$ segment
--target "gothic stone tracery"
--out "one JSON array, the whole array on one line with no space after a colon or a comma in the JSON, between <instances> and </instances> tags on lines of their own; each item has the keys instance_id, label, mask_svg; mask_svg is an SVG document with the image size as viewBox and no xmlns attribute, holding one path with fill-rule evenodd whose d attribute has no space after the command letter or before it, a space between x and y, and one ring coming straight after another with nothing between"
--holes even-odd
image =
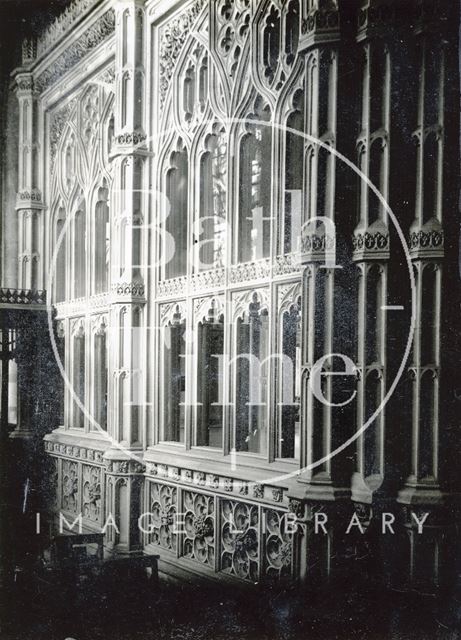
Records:
<instances>
[{"instance_id":1,"label":"gothic stone tracery","mask_svg":"<svg viewBox=\"0 0 461 640\"><path fill-rule=\"evenodd\" d=\"M459 287L455 270L457 118L447 122L447 113L456 113L456 6L428 13L426 2L415 0L403 17L396 1L228 0L155 3L141 0L105 1L76 0L36 43L25 42L22 67L16 76L19 105L18 272L21 288L33 294L2 293L3 298L27 304L46 288L50 263L56 262L51 294L59 323L59 354L74 393L65 390L61 423L46 437L47 453L57 461L59 507L68 514L82 513L87 529L96 530L110 512L121 522L120 534L108 533L108 545L116 552L155 550L179 567L206 575L217 573L224 580L309 579L309 570L332 575L340 564L342 538L335 530L355 512L368 522L387 503L402 517L412 542L404 562L408 585L416 572L418 537L410 515L426 508L437 532L455 487L453 457L457 451L451 349L458 349L457 338L448 345L446 331L455 320ZM311 384L319 358L327 354L326 370L338 366L331 353L347 354L355 370L337 382L326 375L320 391L329 400L353 398L341 407L322 405ZM339 160L334 151L343 154L372 182L393 209L409 246L410 276L390 212L373 190ZM411 325L411 277L414 281L415 332L401 382L384 410L378 410L397 373ZM433 588L444 571L443 554L435 550L427 580ZM378 411L370 426L344 453L329 455ZM317 513L327 514L333 530L324 537L311 534ZM149 533L137 531L135 523L144 508L153 516ZM256 378L239 356L247 353L263 363ZM222 372L212 356L227 354L232 363ZM176 251L171 261L166 261L168 237L174 238ZM289 525L293 515L299 526L294 534ZM253 393L259 401L247 410ZM403 166L408 180L398 181Z\"/></svg>"}]
</instances>

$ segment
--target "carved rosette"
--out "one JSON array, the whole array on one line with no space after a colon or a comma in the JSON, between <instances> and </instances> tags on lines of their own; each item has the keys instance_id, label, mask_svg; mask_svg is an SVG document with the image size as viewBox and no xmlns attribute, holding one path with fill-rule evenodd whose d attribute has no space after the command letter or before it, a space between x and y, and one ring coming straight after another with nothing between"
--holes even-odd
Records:
<instances>
[{"instance_id":1,"label":"carved rosette","mask_svg":"<svg viewBox=\"0 0 461 640\"><path fill-rule=\"evenodd\" d=\"M292 498L289 501L288 508L291 513L295 514L296 518L303 518L305 514L305 504L304 502L298 499Z\"/></svg>"},{"instance_id":2,"label":"carved rosette","mask_svg":"<svg viewBox=\"0 0 461 640\"><path fill-rule=\"evenodd\" d=\"M150 482L150 498L151 524L152 531L149 535L148 542L156 545L173 552L176 548L177 540L177 534L174 532L177 509L177 488L166 485Z\"/></svg>"},{"instance_id":3,"label":"carved rosette","mask_svg":"<svg viewBox=\"0 0 461 640\"><path fill-rule=\"evenodd\" d=\"M290 576L291 572L291 565L293 541L293 534L286 531L286 513L273 510L265 510L266 533L264 560L265 558L264 572L268 577L272 577L277 579Z\"/></svg>"},{"instance_id":4,"label":"carved rosette","mask_svg":"<svg viewBox=\"0 0 461 640\"><path fill-rule=\"evenodd\" d=\"M257 506L225 499L221 504L221 537L222 547L220 561L220 570L244 580L257 581L259 576L259 514Z\"/></svg>"},{"instance_id":5,"label":"carved rosette","mask_svg":"<svg viewBox=\"0 0 461 640\"><path fill-rule=\"evenodd\" d=\"M373 518L373 510L371 506L367 504L361 503L354 503L353 507L355 512L363 530L367 531L370 525Z\"/></svg>"},{"instance_id":6,"label":"carved rosette","mask_svg":"<svg viewBox=\"0 0 461 640\"><path fill-rule=\"evenodd\" d=\"M215 549L214 530L215 517L214 516L214 497L190 491L185 491L183 496L184 529L183 552L184 556L214 568Z\"/></svg>"}]
</instances>

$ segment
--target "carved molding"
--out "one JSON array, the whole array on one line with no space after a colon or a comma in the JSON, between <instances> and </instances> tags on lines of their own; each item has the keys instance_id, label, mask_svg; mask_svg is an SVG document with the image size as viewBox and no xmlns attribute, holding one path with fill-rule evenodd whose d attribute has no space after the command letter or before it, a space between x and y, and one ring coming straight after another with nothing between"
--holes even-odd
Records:
<instances>
[{"instance_id":1,"label":"carved molding","mask_svg":"<svg viewBox=\"0 0 461 640\"><path fill-rule=\"evenodd\" d=\"M34 88L34 83L32 75L27 74L19 74L16 79L16 88L19 93L25 93L29 94L33 92Z\"/></svg>"},{"instance_id":2,"label":"carved molding","mask_svg":"<svg viewBox=\"0 0 461 640\"><path fill-rule=\"evenodd\" d=\"M438 257L443 255L444 241L444 234L442 230L430 230L426 231L420 228L420 230L411 232L409 238L410 254L431 254L435 253Z\"/></svg>"},{"instance_id":3,"label":"carved molding","mask_svg":"<svg viewBox=\"0 0 461 640\"><path fill-rule=\"evenodd\" d=\"M74 42L54 61L50 65L37 79L35 85L38 92L41 93L58 81L61 77L85 57L102 42L112 35L115 29L115 13L113 9L110 9L102 16L83 34Z\"/></svg>"},{"instance_id":4,"label":"carved molding","mask_svg":"<svg viewBox=\"0 0 461 640\"><path fill-rule=\"evenodd\" d=\"M143 283L135 282L124 282L122 283L114 283L112 286L112 291L113 295L117 298L130 299L134 299L139 302L144 302L145 286Z\"/></svg>"},{"instance_id":5,"label":"carved molding","mask_svg":"<svg viewBox=\"0 0 461 640\"><path fill-rule=\"evenodd\" d=\"M28 204L33 203L38 204L42 204L42 195L40 189L34 189L28 190L27 189L20 191L17 195L17 205L21 205L22 202Z\"/></svg>"},{"instance_id":6,"label":"carved molding","mask_svg":"<svg viewBox=\"0 0 461 640\"><path fill-rule=\"evenodd\" d=\"M385 259L389 257L389 251L390 247L389 238L389 233L380 231L367 231L355 233L352 239L352 243L354 255L353 256L354 260L358 260L370 258L373 259Z\"/></svg>"},{"instance_id":7,"label":"carved molding","mask_svg":"<svg viewBox=\"0 0 461 640\"><path fill-rule=\"evenodd\" d=\"M310 262L325 262L329 258L333 258L336 245L336 240L334 236L323 233L307 232L309 233L303 233L301 240L301 260L303 263Z\"/></svg>"},{"instance_id":8,"label":"carved molding","mask_svg":"<svg viewBox=\"0 0 461 640\"><path fill-rule=\"evenodd\" d=\"M289 275L293 274L300 273L301 269L301 262L299 254L289 254L283 255L276 256L273 271L275 276L284 275Z\"/></svg>"},{"instance_id":9,"label":"carved molding","mask_svg":"<svg viewBox=\"0 0 461 640\"><path fill-rule=\"evenodd\" d=\"M229 277L231 283L237 283L267 278L270 276L271 270L271 259L265 259L254 262L242 263L230 268Z\"/></svg>"},{"instance_id":10,"label":"carved molding","mask_svg":"<svg viewBox=\"0 0 461 640\"><path fill-rule=\"evenodd\" d=\"M177 295L185 292L187 288L188 280L188 276L182 276L184 277L175 278L159 282L158 287L158 294L161 296Z\"/></svg>"},{"instance_id":11,"label":"carved molding","mask_svg":"<svg viewBox=\"0 0 461 640\"><path fill-rule=\"evenodd\" d=\"M169 465L151 462L146 462L146 475L163 479L183 484L191 484L223 493L231 493L237 496L249 496L251 491L251 497L255 499L270 503L275 503L282 504L285 500L285 491L283 488L257 483L251 483L248 481L229 477L214 473L200 472Z\"/></svg>"},{"instance_id":12,"label":"carved molding","mask_svg":"<svg viewBox=\"0 0 461 640\"><path fill-rule=\"evenodd\" d=\"M42 290L30 290L20 289L0 288L0 303L13 304L33 304L46 305L46 291Z\"/></svg>"},{"instance_id":13,"label":"carved molding","mask_svg":"<svg viewBox=\"0 0 461 640\"><path fill-rule=\"evenodd\" d=\"M312 47L316 47L337 42L340 38L340 16L337 3L333 1L327 7L314 7L302 18L300 29L300 34L299 51L305 50Z\"/></svg>"},{"instance_id":14,"label":"carved molding","mask_svg":"<svg viewBox=\"0 0 461 640\"><path fill-rule=\"evenodd\" d=\"M87 298L81 298L66 302L60 302L55 305L59 317L63 317L73 315L85 315L89 309L92 310L105 310L109 307L110 301L108 292L91 296Z\"/></svg>"},{"instance_id":15,"label":"carved molding","mask_svg":"<svg viewBox=\"0 0 461 640\"><path fill-rule=\"evenodd\" d=\"M116 137L116 141L117 145L122 146L129 146L134 145L134 146L143 144L147 138L146 134L140 131L137 131L129 133L123 133L117 136Z\"/></svg>"},{"instance_id":16,"label":"carved molding","mask_svg":"<svg viewBox=\"0 0 461 640\"><path fill-rule=\"evenodd\" d=\"M38 37L36 45L36 53L39 57L46 52L64 36L70 32L72 26L93 8L97 4L99 0L74 0ZM23 44L23 61L24 59L24 46L31 46Z\"/></svg>"},{"instance_id":17,"label":"carved molding","mask_svg":"<svg viewBox=\"0 0 461 640\"><path fill-rule=\"evenodd\" d=\"M82 460L102 464L103 462L103 451L100 451L76 445L68 445L49 441L45 441L45 449L48 453L64 457Z\"/></svg>"},{"instance_id":18,"label":"carved molding","mask_svg":"<svg viewBox=\"0 0 461 640\"><path fill-rule=\"evenodd\" d=\"M197 0L193 5L176 17L169 21L161 31L160 38L160 70L159 74L160 80L159 92L160 96L160 106L163 106L178 56L195 21L205 3L205 0Z\"/></svg>"},{"instance_id":19,"label":"carved molding","mask_svg":"<svg viewBox=\"0 0 461 640\"><path fill-rule=\"evenodd\" d=\"M130 459L132 460L116 461L108 460L105 464L106 472L111 474L136 475L143 474L146 469L145 465L144 465L138 461Z\"/></svg>"}]
</instances>

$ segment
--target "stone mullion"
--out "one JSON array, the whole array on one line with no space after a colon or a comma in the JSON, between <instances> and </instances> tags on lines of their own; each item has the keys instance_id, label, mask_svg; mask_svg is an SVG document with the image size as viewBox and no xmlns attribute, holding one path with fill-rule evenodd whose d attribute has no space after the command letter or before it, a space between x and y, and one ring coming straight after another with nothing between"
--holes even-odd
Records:
<instances>
[{"instance_id":1,"label":"stone mullion","mask_svg":"<svg viewBox=\"0 0 461 640\"><path fill-rule=\"evenodd\" d=\"M460 349L459 339L453 328L459 313L458 236L457 188L458 184L458 155L459 119L452 114L458 111L459 82L457 56L448 57L448 51L457 47L457 30L459 7L451 4L416 0L413 45L419 73L419 87L415 129L413 134L416 144L416 180L415 215L409 231L410 254L414 268L416 289L416 313L413 343L413 359L408 368L411 380L413 397L410 414L412 427L410 468L405 483L398 496L411 545L406 558L411 582L427 592L435 590L442 579L446 580L453 566L450 556L455 541L451 533L458 514L453 491L460 484L453 472L459 452L459 439L454 435L452 422L459 409L454 401L457 373L454 366ZM426 527L422 535L417 532L414 518L426 513ZM445 109L451 118L445 120ZM432 394L432 406L428 399Z\"/></svg>"},{"instance_id":2,"label":"stone mullion","mask_svg":"<svg viewBox=\"0 0 461 640\"><path fill-rule=\"evenodd\" d=\"M357 334L358 338L357 345L357 363L359 374L357 384L356 415L356 428L364 423L364 409L365 387L366 374L365 363L365 340L361 338L365 335L366 321L366 298L367 294L366 279L366 273L367 269L365 264L358 264L358 293L357 316ZM364 472L364 450L362 438L359 437L357 448L357 469L361 479Z\"/></svg>"},{"instance_id":3,"label":"stone mullion","mask_svg":"<svg viewBox=\"0 0 461 640\"><path fill-rule=\"evenodd\" d=\"M314 364L320 357L333 353L334 303L334 290L335 270L329 267L331 255L331 243L335 243L334 229L335 175L335 155L326 155L324 184L320 184L319 155L329 153L318 145L314 151L312 169L314 173L307 188L316 190L316 198L311 199L310 219L320 215L332 221L331 228L324 227L323 233L317 230L318 223L314 222L307 229L303 243L303 262L304 266L303 285L303 299L309 299L306 321L304 325L304 339L308 345L304 367L304 378L311 375ZM308 101L307 108L307 134L326 143L336 146L336 105L338 52L334 42L309 49L307 56L307 88ZM306 441L305 452L307 466L315 463L316 452L320 452L320 458L328 456L335 438L333 434L332 406L324 405L321 411L323 417L321 425L315 422L313 407L315 401L310 382L304 381L301 403L304 407ZM327 499L331 499L332 483L332 465L336 464L335 460L327 460L323 463L305 472L303 476L316 497L328 493ZM323 326L316 328L321 331L321 352L316 353L312 336L319 321ZM322 87L327 93L321 95L320 77L323 72L330 74L333 80ZM327 376L325 380L325 398L332 399L332 378ZM320 278L324 279L323 291L317 292ZM317 209L321 195L325 204L321 211ZM319 317L319 306L324 309L326 317ZM324 193L319 192L323 187Z\"/></svg>"},{"instance_id":4,"label":"stone mullion","mask_svg":"<svg viewBox=\"0 0 461 640\"><path fill-rule=\"evenodd\" d=\"M298 486L291 489L290 495L298 521L298 531L295 541L294 555L298 558L297 576L299 580L310 584L318 578L330 577L337 574L342 564L341 537L337 531L348 505L349 490L346 486L345 459L341 454L329 459L328 455L341 443L344 432L336 415L337 408L324 404L314 413L314 397L311 381L314 364L322 357L337 351L336 325L341 311L335 304L335 285L339 275L337 269L342 265L335 260L338 243L335 215L337 203L338 176L336 176L336 157L314 141L308 141L305 198L308 214L304 224L301 242L303 319L302 326L302 377L301 400L302 446L301 465L303 469L298 479ZM333 148L337 147L338 135L347 137L347 132L338 131L337 118L339 79L349 54L340 45L340 13L336 2L326 4L320 0L302 2L302 25L299 48L306 56L306 133ZM333 402L333 378L322 375L324 399ZM317 533L315 522L319 512L328 518L329 534ZM338 363L327 358L323 365L323 372L334 371ZM304 469L325 456L327 461L310 469ZM326 217L326 222L307 222L317 216ZM323 418L321 425L317 420L320 414Z\"/></svg>"},{"instance_id":5,"label":"stone mullion","mask_svg":"<svg viewBox=\"0 0 461 640\"><path fill-rule=\"evenodd\" d=\"M444 125L444 94L445 70L443 49L434 37L423 30L416 44L419 48L420 77L417 116L419 120L414 134L417 140L416 189L416 204L415 219L410 230L410 249L416 275L416 312L415 331L413 343L413 360L410 370L413 387L412 420L412 465L404 494L413 493L417 494L420 486L423 501L427 491L439 492L438 471L436 463L438 457L438 406L440 402L438 379L440 364L439 344L440 333L430 336L434 342L434 357L427 361L422 342L425 329L425 306L431 304L435 327L440 326L440 301L442 289L442 266L444 259L442 216L441 208ZM423 407L427 392L422 383L423 377L429 375L432 371L433 417L430 427L431 435L425 443L421 442L422 421L428 411ZM429 74L433 59L438 59L439 66L434 74L437 78L439 94L436 98L438 105L435 121L430 121L426 109L427 99L433 99ZM430 187L424 179L427 162L434 162L435 187L434 210L429 212L426 208L425 190ZM428 477L423 477L421 457L427 454L422 447L432 446L430 453L432 472ZM435 274L433 295L430 300L423 297L424 282L432 270ZM429 158L425 153L432 133L436 134L437 146L437 158ZM434 238L440 238L440 242L434 243ZM430 242L425 241L426 235Z\"/></svg>"},{"instance_id":6,"label":"stone mullion","mask_svg":"<svg viewBox=\"0 0 461 640\"><path fill-rule=\"evenodd\" d=\"M312 445L313 437L313 397L310 388L310 377L312 366L312 362L314 347L314 332L310 330L314 325L315 297L315 284L316 280L315 275L316 271L314 265L309 265L303 269L302 280L302 300L304 301L303 320L303 343L301 405L301 409L302 421L304 425L301 436L303 440L303 444L301 454L301 463L302 467L309 467L313 462L313 449ZM307 469L303 474L307 481L313 477L313 469ZM306 326L310 329L306 331Z\"/></svg>"},{"instance_id":7,"label":"stone mullion","mask_svg":"<svg viewBox=\"0 0 461 640\"><path fill-rule=\"evenodd\" d=\"M359 377L358 381L356 430L360 430L369 418L367 407L368 388L372 385L371 376L377 375L375 402L373 406L373 413L386 394L386 343L387 325L385 313L379 308L387 303L387 279L389 255L389 235L387 215L363 177L360 176L359 201L359 221L354 233L353 243L354 251L353 258L358 268L358 335L357 362ZM364 0L359 10L359 26L356 39L361 50L362 76L361 130L357 142L360 170L374 185L387 201L389 190L389 160L390 114L392 79L392 58L387 42L394 34L392 25L381 23L379 0ZM385 411L383 406L377 417L357 439L357 466L352 485L352 499L358 503L372 503L385 477L384 451L385 439ZM371 485L367 479L366 459L368 452L366 443L370 441L379 460L377 474L373 471L372 476L377 476ZM369 361L369 339L376 340L373 351L376 360ZM377 173L373 162L376 151L376 145L380 145L379 165ZM368 330L373 312L376 316L376 325L374 335ZM370 295L375 296L375 308L371 309ZM379 211L375 221L372 216L374 206ZM371 291L370 283L376 287ZM372 280L375 269L376 279Z\"/></svg>"},{"instance_id":8,"label":"stone mullion","mask_svg":"<svg viewBox=\"0 0 461 640\"><path fill-rule=\"evenodd\" d=\"M113 196L117 228L115 250L111 252L111 282L112 306L110 315L118 349L109 357L109 368L111 416L110 433L121 446L113 446L104 454L109 474L114 476L108 484L107 504L109 511L119 505L121 491L126 496L127 506L118 514L127 538L115 548L121 553L135 551L142 546L135 524L142 506L137 497L140 490L139 474L143 472L142 466L136 459L133 452L141 450L143 412L137 388L141 386L144 398L145 388L141 378L143 329L145 300L143 275L141 267L143 247L142 234L145 200L143 195L146 177L146 152L144 126L144 68L143 64L145 20L143 0L118 0L115 4L116 19L115 92L115 125L113 150L114 174ZM114 490L110 495L111 484Z\"/></svg>"},{"instance_id":9,"label":"stone mullion","mask_svg":"<svg viewBox=\"0 0 461 640\"><path fill-rule=\"evenodd\" d=\"M18 233L18 283L20 288L29 290L43 289L44 283L42 269L39 262L43 248L42 213L43 208L42 197L38 182L38 157L37 96L35 91L33 74L29 70L29 65L33 60L34 48L32 45L29 52L23 48L23 66L16 74L15 79L18 104L18 148L19 152L18 163L18 188L16 202ZM35 428L36 416L34 406L38 401L33 395L34 367L36 367L34 341L37 337L23 328L18 335L18 344L23 345L18 351L17 363L18 371L18 425L12 437L25 438L30 437ZM29 344L26 353L25 343Z\"/></svg>"},{"instance_id":10,"label":"stone mullion","mask_svg":"<svg viewBox=\"0 0 461 640\"><path fill-rule=\"evenodd\" d=\"M18 280L22 289L43 289L43 275L38 267L42 246L42 236L41 225L43 224L41 212L43 208L42 198L38 183L38 172L37 109L37 98L34 88L33 74L22 68L16 77L16 87L19 109L18 146L19 150L18 167L18 188L16 208L18 217L19 232L19 267Z\"/></svg>"}]
</instances>

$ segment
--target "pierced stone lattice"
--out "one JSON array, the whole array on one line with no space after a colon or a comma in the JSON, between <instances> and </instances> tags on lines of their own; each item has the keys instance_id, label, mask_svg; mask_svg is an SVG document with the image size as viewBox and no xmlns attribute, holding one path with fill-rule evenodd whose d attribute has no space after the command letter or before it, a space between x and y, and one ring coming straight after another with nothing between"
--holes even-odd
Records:
<instances>
[{"instance_id":1,"label":"pierced stone lattice","mask_svg":"<svg viewBox=\"0 0 461 640\"><path fill-rule=\"evenodd\" d=\"M60 109L52 115L50 130L50 157L51 155L50 167L54 170L57 147L62 133L65 126L71 117L78 99L73 98Z\"/></svg>"},{"instance_id":2,"label":"pierced stone lattice","mask_svg":"<svg viewBox=\"0 0 461 640\"><path fill-rule=\"evenodd\" d=\"M77 513L79 497L78 492L78 470L77 463L72 461L64 460L62 464L62 508L66 511L74 513Z\"/></svg>"},{"instance_id":3,"label":"pierced stone lattice","mask_svg":"<svg viewBox=\"0 0 461 640\"><path fill-rule=\"evenodd\" d=\"M82 495L83 517L93 522L100 522L101 512L101 468L89 465L83 465L83 488Z\"/></svg>"},{"instance_id":4,"label":"pierced stone lattice","mask_svg":"<svg viewBox=\"0 0 461 640\"><path fill-rule=\"evenodd\" d=\"M82 112L82 132L84 141L88 145L93 146L96 140L98 131L99 101L97 87L90 87L83 98L81 106Z\"/></svg>"},{"instance_id":5,"label":"pierced stone lattice","mask_svg":"<svg viewBox=\"0 0 461 640\"><path fill-rule=\"evenodd\" d=\"M184 525L183 556L196 560L201 563L213 567L215 555L214 525L215 521L214 502L214 497L190 491L185 491L183 501Z\"/></svg>"},{"instance_id":6,"label":"pierced stone lattice","mask_svg":"<svg viewBox=\"0 0 461 640\"><path fill-rule=\"evenodd\" d=\"M216 47L225 65L227 71L230 77L234 79L240 57L243 50L250 31L250 0L221 0L217 5L216 10L217 30Z\"/></svg>"},{"instance_id":7,"label":"pierced stone lattice","mask_svg":"<svg viewBox=\"0 0 461 640\"><path fill-rule=\"evenodd\" d=\"M186 39L206 0L197 0L192 6L170 21L166 25L161 31L160 42L160 84L159 91L161 108L163 106L173 72L179 55Z\"/></svg>"},{"instance_id":8,"label":"pierced stone lattice","mask_svg":"<svg viewBox=\"0 0 461 640\"><path fill-rule=\"evenodd\" d=\"M276 579L290 576L291 570L291 565L293 541L293 534L287 531L287 522L285 513L273 510L265 510L266 533L264 559L264 573L269 577Z\"/></svg>"},{"instance_id":9,"label":"pierced stone lattice","mask_svg":"<svg viewBox=\"0 0 461 640\"><path fill-rule=\"evenodd\" d=\"M223 500L221 507L221 536L222 544L220 562L220 570L244 580L257 581L259 576L259 511L257 506L230 500Z\"/></svg>"},{"instance_id":10,"label":"pierced stone lattice","mask_svg":"<svg viewBox=\"0 0 461 640\"><path fill-rule=\"evenodd\" d=\"M177 511L177 489L168 485L164 485L156 483L150 483L150 489L151 519L152 531L149 537L149 543L157 545L165 549L175 551L177 542L177 536L174 531Z\"/></svg>"}]
</instances>

